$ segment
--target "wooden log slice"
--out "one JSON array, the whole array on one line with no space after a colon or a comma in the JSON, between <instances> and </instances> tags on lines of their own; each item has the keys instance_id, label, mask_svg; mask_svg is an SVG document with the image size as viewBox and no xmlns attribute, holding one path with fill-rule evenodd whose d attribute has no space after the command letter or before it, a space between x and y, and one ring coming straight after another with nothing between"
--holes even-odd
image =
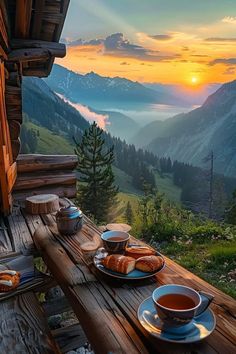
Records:
<instances>
[{"instance_id":1,"label":"wooden log slice","mask_svg":"<svg viewBox=\"0 0 236 354\"><path fill-rule=\"evenodd\" d=\"M127 224L119 223L111 223L106 225L106 229L110 231L118 231L129 232L131 230L131 226Z\"/></svg>"},{"instance_id":2,"label":"wooden log slice","mask_svg":"<svg viewBox=\"0 0 236 354\"><path fill-rule=\"evenodd\" d=\"M30 214L49 214L55 212L59 210L59 198L57 195L51 194L40 194L38 195L37 195L26 198L26 212Z\"/></svg>"}]
</instances>

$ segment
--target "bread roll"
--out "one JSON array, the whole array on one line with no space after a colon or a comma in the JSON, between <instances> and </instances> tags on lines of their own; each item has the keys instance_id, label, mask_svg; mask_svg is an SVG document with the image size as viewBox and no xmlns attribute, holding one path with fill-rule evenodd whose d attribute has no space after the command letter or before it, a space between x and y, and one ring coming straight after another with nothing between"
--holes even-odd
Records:
<instances>
[{"instance_id":1,"label":"bread roll","mask_svg":"<svg viewBox=\"0 0 236 354\"><path fill-rule=\"evenodd\" d=\"M136 264L135 268L141 271L146 272L153 272L157 271L162 268L163 264L163 260L162 257L158 256L146 256L139 258L136 262Z\"/></svg>"},{"instance_id":2,"label":"bread roll","mask_svg":"<svg viewBox=\"0 0 236 354\"><path fill-rule=\"evenodd\" d=\"M110 270L124 274L128 274L129 273L135 269L135 259L131 257L123 256L125 255L113 254L115 255L110 255L103 259L102 262L105 268L110 269Z\"/></svg>"},{"instance_id":3,"label":"bread roll","mask_svg":"<svg viewBox=\"0 0 236 354\"><path fill-rule=\"evenodd\" d=\"M134 258L137 259L141 257L146 256L155 255L156 253L156 251L151 249L148 247L142 246L144 247L127 247L125 253L126 256L129 256Z\"/></svg>"},{"instance_id":4,"label":"bread roll","mask_svg":"<svg viewBox=\"0 0 236 354\"><path fill-rule=\"evenodd\" d=\"M16 271L12 270L3 270L5 271L0 271L0 292L6 292L10 291L14 289L19 285L20 281L20 273Z\"/></svg>"}]
</instances>

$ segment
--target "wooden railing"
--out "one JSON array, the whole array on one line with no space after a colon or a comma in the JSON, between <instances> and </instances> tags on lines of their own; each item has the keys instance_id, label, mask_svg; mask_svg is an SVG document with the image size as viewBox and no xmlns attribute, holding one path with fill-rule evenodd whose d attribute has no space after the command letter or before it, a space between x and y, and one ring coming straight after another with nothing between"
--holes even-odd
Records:
<instances>
[{"instance_id":1,"label":"wooden railing","mask_svg":"<svg viewBox=\"0 0 236 354\"><path fill-rule=\"evenodd\" d=\"M14 200L24 200L26 197L43 193L49 194L53 193L61 197L75 198L76 194L76 179L75 170L77 163L77 159L76 155L33 155L19 155L17 159L17 179L14 188L13 194Z\"/></svg>"}]
</instances>

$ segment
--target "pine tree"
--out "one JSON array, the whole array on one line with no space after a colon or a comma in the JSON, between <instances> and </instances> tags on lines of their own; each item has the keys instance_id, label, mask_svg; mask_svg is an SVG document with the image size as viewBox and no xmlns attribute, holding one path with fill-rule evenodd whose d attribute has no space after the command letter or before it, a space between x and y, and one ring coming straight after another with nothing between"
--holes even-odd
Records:
<instances>
[{"instance_id":1,"label":"pine tree","mask_svg":"<svg viewBox=\"0 0 236 354\"><path fill-rule=\"evenodd\" d=\"M131 205L129 201L128 201L126 206L125 215L126 220L128 224L132 224L133 218L133 213Z\"/></svg>"},{"instance_id":2,"label":"pine tree","mask_svg":"<svg viewBox=\"0 0 236 354\"><path fill-rule=\"evenodd\" d=\"M232 198L227 208L226 209L226 222L236 225L236 190L235 190L232 195Z\"/></svg>"},{"instance_id":3,"label":"pine tree","mask_svg":"<svg viewBox=\"0 0 236 354\"><path fill-rule=\"evenodd\" d=\"M104 145L105 143L103 136L103 130L99 128L95 122L84 132L81 142L80 142L75 139L76 147L75 152L78 157L78 165L77 169L80 175L79 178L80 183L78 187L78 201L83 211L88 214L93 216L97 222L107 221L107 218L109 210L115 201L115 197L119 189L114 184L114 175L112 171L112 165L114 158L113 147L106 149Z\"/></svg>"}]
</instances>

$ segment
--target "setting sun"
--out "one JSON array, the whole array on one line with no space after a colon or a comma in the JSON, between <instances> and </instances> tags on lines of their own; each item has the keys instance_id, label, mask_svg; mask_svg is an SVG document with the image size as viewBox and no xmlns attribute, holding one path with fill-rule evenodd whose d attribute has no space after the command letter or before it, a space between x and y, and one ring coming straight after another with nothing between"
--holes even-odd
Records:
<instances>
[{"instance_id":1,"label":"setting sun","mask_svg":"<svg viewBox=\"0 0 236 354\"><path fill-rule=\"evenodd\" d=\"M191 83L194 84L195 84L199 81L198 80L196 77L192 77L191 79Z\"/></svg>"}]
</instances>

